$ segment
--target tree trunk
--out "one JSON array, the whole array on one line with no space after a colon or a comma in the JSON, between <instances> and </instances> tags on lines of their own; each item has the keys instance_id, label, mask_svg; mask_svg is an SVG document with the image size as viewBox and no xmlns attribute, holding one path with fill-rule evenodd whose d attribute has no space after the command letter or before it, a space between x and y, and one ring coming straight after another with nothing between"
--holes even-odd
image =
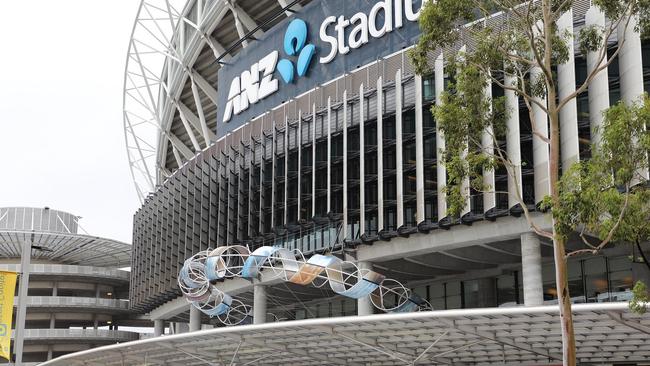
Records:
<instances>
[{"instance_id":1,"label":"tree trunk","mask_svg":"<svg viewBox=\"0 0 650 366\"><path fill-rule=\"evenodd\" d=\"M563 366L576 366L576 348L571 299L568 286L567 263L565 255L565 238L559 237L554 233L554 255L556 271L556 287L558 294L558 304L560 312L563 346Z\"/></svg>"},{"instance_id":2,"label":"tree trunk","mask_svg":"<svg viewBox=\"0 0 650 366\"><path fill-rule=\"evenodd\" d=\"M561 323L563 347L563 366L576 366L576 348L571 299L568 284L566 250L565 245L566 239L562 234L557 232L556 222L553 217L553 234L554 256L556 279L556 286ZM558 204L560 195L559 188L559 164L560 157L559 114L555 100L555 89L549 89L549 107L550 137L549 177L550 191L554 206Z\"/></svg>"},{"instance_id":3,"label":"tree trunk","mask_svg":"<svg viewBox=\"0 0 650 366\"><path fill-rule=\"evenodd\" d=\"M560 197L559 184L560 158L560 125L556 86L552 72L552 54L553 36L555 32L554 26L556 20L553 15L552 0L542 0L542 8L544 27L544 55L542 68L546 77L548 115L550 130L549 182L550 193L554 206L558 206ZM555 220L553 217L553 237L557 295L561 324L563 351L563 366L576 366L576 350L575 337L572 314L572 307L568 284L567 265L565 244L566 238L557 229Z\"/></svg>"}]
</instances>

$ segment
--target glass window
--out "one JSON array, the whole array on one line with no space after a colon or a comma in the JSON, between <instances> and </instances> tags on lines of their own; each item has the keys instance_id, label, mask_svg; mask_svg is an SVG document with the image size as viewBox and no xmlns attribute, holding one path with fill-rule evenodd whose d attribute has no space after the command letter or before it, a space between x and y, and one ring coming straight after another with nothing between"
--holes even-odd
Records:
<instances>
[{"instance_id":1,"label":"glass window","mask_svg":"<svg viewBox=\"0 0 650 366\"><path fill-rule=\"evenodd\" d=\"M513 306L518 303L515 276L517 275L517 271L513 273L496 277L497 285L497 306Z\"/></svg>"},{"instance_id":2,"label":"glass window","mask_svg":"<svg viewBox=\"0 0 650 366\"><path fill-rule=\"evenodd\" d=\"M423 77L422 83L423 81L423 99L426 101L433 101L435 98L435 78L433 74Z\"/></svg>"},{"instance_id":3,"label":"glass window","mask_svg":"<svg viewBox=\"0 0 650 366\"><path fill-rule=\"evenodd\" d=\"M584 261L584 270L587 302L597 302L608 301L609 297L607 276L606 261L605 257L594 257L596 258L591 258Z\"/></svg>"},{"instance_id":4,"label":"glass window","mask_svg":"<svg viewBox=\"0 0 650 366\"><path fill-rule=\"evenodd\" d=\"M457 309L462 307L461 290L461 286L460 281L454 281L452 282L446 283L446 289L447 309Z\"/></svg>"},{"instance_id":5,"label":"glass window","mask_svg":"<svg viewBox=\"0 0 650 366\"><path fill-rule=\"evenodd\" d=\"M437 283L429 285L429 291L430 297L429 301L432 306L434 310L441 310L446 309L445 298L445 285L442 283Z\"/></svg>"},{"instance_id":6,"label":"glass window","mask_svg":"<svg viewBox=\"0 0 650 366\"><path fill-rule=\"evenodd\" d=\"M609 277L610 285L609 283L610 293L609 301L626 301L630 299L631 295L631 289L634 285L631 263L630 259L626 257L617 257L608 259L608 265L610 273Z\"/></svg>"}]
</instances>

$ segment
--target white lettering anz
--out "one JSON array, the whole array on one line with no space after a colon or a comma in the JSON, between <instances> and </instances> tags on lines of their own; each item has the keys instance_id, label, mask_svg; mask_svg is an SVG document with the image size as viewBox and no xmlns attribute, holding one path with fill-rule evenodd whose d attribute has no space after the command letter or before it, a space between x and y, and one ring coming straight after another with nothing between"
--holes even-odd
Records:
<instances>
[{"instance_id":1,"label":"white lettering anz","mask_svg":"<svg viewBox=\"0 0 650 366\"><path fill-rule=\"evenodd\" d=\"M414 0L385 0L377 2L373 7L368 15L361 12L354 14L349 20L342 16L337 17L333 16L327 17L320 26L320 39L324 42L330 45L330 51L325 56L320 58L320 63L325 64L330 63L339 54L345 54L349 53L351 49L356 49L369 42L369 36L375 38L380 38L396 29L403 28L403 14L407 21L414 22L418 20L421 9L414 12ZM328 29L332 24L337 36L328 34ZM383 23L378 27L379 14L383 12ZM346 41L345 31L348 25L352 27ZM423 0L421 2L423 6L428 0Z\"/></svg>"},{"instance_id":2,"label":"white lettering anz","mask_svg":"<svg viewBox=\"0 0 650 366\"><path fill-rule=\"evenodd\" d=\"M278 79L274 78L274 74L278 60L279 53L277 50L272 52L263 58L257 63L253 64L250 69L243 72L239 77L235 77L231 83L228 95L228 101L225 107L223 118L223 122L228 122L234 116L248 109L250 105L256 103L277 91L279 86Z\"/></svg>"}]
</instances>

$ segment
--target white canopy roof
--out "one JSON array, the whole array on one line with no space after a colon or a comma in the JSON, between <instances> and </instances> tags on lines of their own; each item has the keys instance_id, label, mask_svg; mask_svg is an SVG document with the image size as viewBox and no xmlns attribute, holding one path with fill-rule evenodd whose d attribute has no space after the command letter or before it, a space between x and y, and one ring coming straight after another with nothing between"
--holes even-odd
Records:
<instances>
[{"instance_id":1,"label":"white canopy roof","mask_svg":"<svg viewBox=\"0 0 650 366\"><path fill-rule=\"evenodd\" d=\"M12 230L0 230L0 258L20 258L22 249L27 243L40 247L46 250L32 250L32 259L50 260L58 263L115 268L130 266L131 245L126 243L110 239L73 233Z\"/></svg>"},{"instance_id":2,"label":"white canopy roof","mask_svg":"<svg viewBox=\"0 0 650 366\"><path fill-rule=\"evenodd\" d=\"M47 366L90 365L290 365L407 365L430 364L479 365L521 365L561 364L561 340L558 306L525 307L454 310L306 320L222 328L162 337L102 347L60 357L42 364ZM650 314L640 315L629 312L626 303L574 304L574 317L580 364L594 362L600 363L650 361Z\"/></svg>"}]
</instances>

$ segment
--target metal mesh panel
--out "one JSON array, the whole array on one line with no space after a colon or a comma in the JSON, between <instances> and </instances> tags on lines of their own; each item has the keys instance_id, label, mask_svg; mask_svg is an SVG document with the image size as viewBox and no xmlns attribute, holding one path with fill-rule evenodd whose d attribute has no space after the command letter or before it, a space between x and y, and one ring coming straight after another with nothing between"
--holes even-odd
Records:
<instances>
[{"instance_id":1,"label":"metal mesh panel","mask_svg":"<svg viewBox=\"0 0 650 366\"><path fill-rule=\"evenodd\" d=\"M390 81L394 81L395 79L396 72L401 69L402 65L402 58L401 54L397 54L385 60L383 72L384 80L385 83Z\"/></svg>"}]
</instances>

